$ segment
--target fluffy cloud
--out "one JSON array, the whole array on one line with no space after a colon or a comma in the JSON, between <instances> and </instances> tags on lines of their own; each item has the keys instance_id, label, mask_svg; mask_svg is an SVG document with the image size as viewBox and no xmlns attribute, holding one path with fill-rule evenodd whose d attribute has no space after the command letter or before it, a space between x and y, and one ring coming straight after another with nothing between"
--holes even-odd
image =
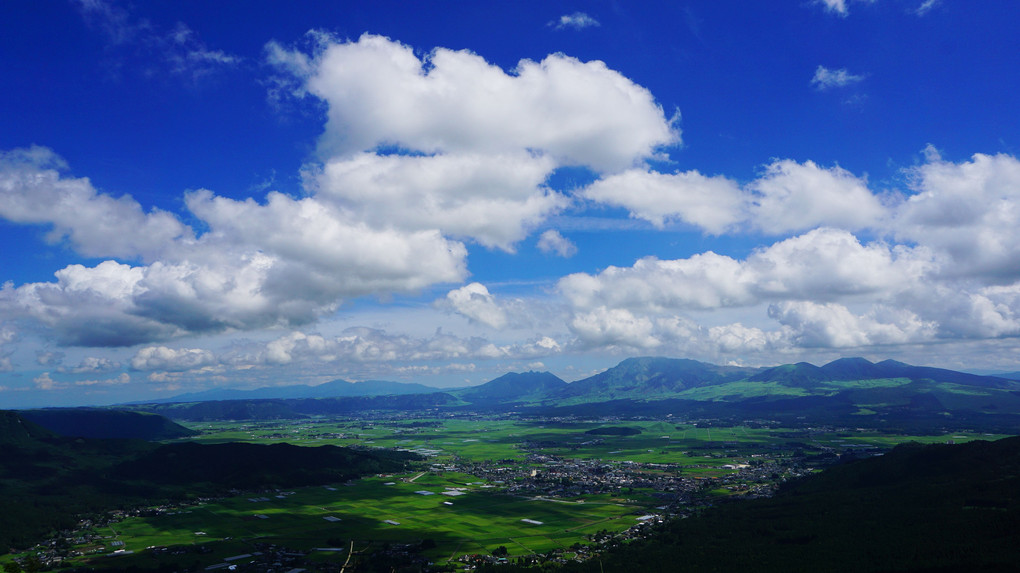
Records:
<instances>
[{"instance_id":1,"label":"fluffy cloud","mask_svg":"<svg viewBox=\"0 0 1020 573\"><path fill-rule=\"evenodd\" d=\"M682 308L692 309L747 305L754 302L752 276L739 262L729 257L709 252L686 259L666 261L653 258L643 258L628 268L610 266L597 275L578 273L567 276L559 281L558 288L573 308L589 310L597 308L634 309L651 312Z\"/></svg>"},{"instance_id":2,"label":"fluffy cloud","mask_svg":"<svg viewBox=\"0 0 1020 573\"><path fill-rule=\"evenodd\" d=\"M557 287L573 311L569 326L582 346L619 346L636 349L671 348L708 355L730 352L758 352L791 346L840 347L912 342L933 337L937 331L938 319L923 316L923 311L889 311L903 300L915 300L919 286L938 267L929 249L891 246L879 241L863 245L854 235L842 230L820 228L753 252L743 261L709 252L678 260L641 259L630 267L610 267L596 275L578 273L562 278ZM751 308L770 303L769 316L783 327L782 331L767 332L737 323L706 328L683 316L696 311L738 307ZM862 317L854 317L839 301L888 302Z\"/></svg>"},{"instance_id":3,"label":"fluffy cloud","mask_svg":"<svg viewBox=\"0 0 1020 573\"><path fill-rule=\"evenodd\" d=\"M265 278L260 290L277 304L305 299L331 303L341 297L398 291L408 292L439 282L453 282L464 278L466 250L461 243L447 240L437 230L403 231L390 228L375 228L315 198L296 200L279 193L269 193L266 204L261 205L252 200L241 201L215 196L206 190L188 194L186 202L190 210L209 224L213 229L203 254L210 257L214 246L247 250L255 260L266 257L254 253L272 253L273 259L263 261Z\"/></svg>"},{"instance_id":4,"label":"fluffy cloud","mask_svg":"<svg viewBox=\"0 0 1020 573\"><path fill-rule=\"evenodd\" d=\"M44 372L33 379L33 383L36 389L43 390L52 390L57 388L60 386L58 382L54 381L48 372Z\"/></svg>"},{"instance_id":5,"label":"fluffy cloud","mask_svg":"<svg viewBox=\"0 0 1020 573\"><path fill-rule=\"evenodd\" d=\"M594 201L627 208L632 216L647 220L657 227L662 227L668 219L676 219L717 234L722 232L743 218L745 197L736 183L722 176L708 177L694 171L671 174L666 174L643 170L630 170L598 180L582 192L585 197Z\"/></svg>"},{"instance_id":6,"label":"fluffy cloud","mask_svg":"<svg viewBox=\"0 0 1020 573\"><path fill-rule=\"evenodd\" d=\"M63 373L81 374L86 373L100 373L109 372L120 368L121 364L108 358L100 357L85 357L77 366L69 367L62 367L57 370Z\"/></svg>"},{"instance_id":7,"label":"fluffy cloud","mask_svg":"<svg viewBox=\"0 0 1020 573\"><path fill-rule=\"evenodd\" d=\"M487 247L509 251L548 216L568 206L568 199L543 185L558 166L581 165L602 173L625 169L655 155L660 147L679 143L679 133L648 91L597 61L583 63L556 53L539 62L523 60L510 74L470 52L437 48L421 59L411 48L383 37L365 34L355 42L340 42L316 32L316 46L310 55L272 43L267 46L268 61L282 72L280 81L293 93L315 97L326 103L328 122L319 143L324 165L308 167L305 180L319 199L356 214L359 219L375 226L390 226L406 230L437 230L446 236L471 239Z\"/></svg>"},{"instance_id":8,"label":"fluffy cloud","mask_svg":"<svg viewBox=\"0 0 1020 573\"><path fill-rule=\"evenodd\" d=\"M13 365L10 359L11 350L5 348L17 338L16 330L3 323L0 327L0 372L5 372L13 370Z\"/></svg>"},{"instance_id":9,"label":"fluffy cloud","mask_svg":"<svg viewBox=\"0 0 1020 573\"><path fill-rule=\"evenodd\" d=\"M484 285L474 282L458 289L452 290L447 293L445 302L448 307L472 320L497 329L505 327L508 322L507 312L497 302Z\"/></svg>"},{"instance_id":10,"label":"fluffy cloud","mask_svg":"<svg viewBox=\"0 0 1020 573\"><path fill-rule=\"evenodd\" d=\"M822 228L782 241L753 253L746 261L742 269L751 274L747 279L752 285L757 298L809 298L817 300L860 295L887 297L912 288L938 267L933 254L923 247L910 248L901 245L891 246L883 242L863 244L851 232Z\"/></svg>"},{"instance_id":11,"label":"fluffy cloud","mask_svg":"<svg viewBox=\"0 0 1020 573\"><path fill-rule=\"evenodd\" d=\"M51 225L53 230L46 236L53 242L67 239L76 250L85 256L154 259L164 253L167 246L178 240L191 238L191 230L179 222L172 214L154 209L147 213L129 196L116 198L97 192L88 179L61 176L66 164L50 150L39 147L0 152L0 216L12 222Z\"/></svg>"},{"instance_id":12,"label":"fluffy cloud","mask_svg":"<svg viewBox=\"0 0 1020 573\"><path fill-rule=\"evenodd\" d=\"M599 306L589 311L575 314L571 320L569 327L583 345L591 347L620 347L650 350L662 345L660 339L653 335L654 325L650 318L636 315L625 308L609 308L605 306Z\"/></svg>"},{"instance_id":13,"label":"fluffy cloud","mask_svg":"<svg viewBox=\"0 0 1020 573\"><path fill-rule=\"evenodd\" d=\"M868 188L866 182L838 166L824 168L811 161L800 163L788 159L775 161L765 166L762 175L744 186L723 176L706 176L696 171L668 174L642 169L634 169L602 178L585 189L581 194L587 199L628 209L633 217L644 219L660 228L672 219L718 234L744 226L776 235L824 226L838 227L850 230L882 227L888 215L887 209Z\"/></svg>"},{"instance_id":14,"label":"fluffy cloud","mask_svg":"<svg viewBox=\"0 0 1020 573\"><path fill-rule=\"evenodd\" d=\"M211 351L200 349L191 349L185 348L175 349L164 346L142 347L131 360L131 368L140 371L184 371L197 369L216 364L217 360Z\"/></svg>"},{"instance_id":15,"label":"fluffy cloud","mask_svg":"<svg viewBox=\"0 0 1020 573\"><path fill-rule=\"evenodd\" d=\"M778 333L769 333L757 328L745 326L739 322L726 325L714 326L707 329L707 339L711 346L715 348L720 354L733 354L762 352L775 345L781 337Z\"/></svg>"},{"instance_id":16,"label":"fluffy cloud","mask_svg":"<svg viewBox=\"0 0 1020 573\"><path fill-rule=\"evenodd\" d=\"M711 252L677 260L641 259L631 267L609 267L597 275L582 273L572 274L558 281L558 289L575 309L589 309L599 307L640 309L645 312L706 309L755 305L761 301L778 298L830 298L860 294L891 295L919 280L930 267L929 255L924 249L891 248L883 243L861 244L856 237L845 231L822 228L754 252L744 262Z\"/></svg>"},{"instance_id":17,"label":"fluffy cloud","mask_svg":"<svg viewBox=\"0 0 1020 573\"><path fill-rule=\"evenodd\" d=\"M753 203L751 224L767 233L776 234L805 230L824 225L852 230L879 226L887 213L879 200L868 188L865 181L838 167L823 168L811 161L800 163L790 160L777 160L766 167L764 174L748 185Z\"/></svg>"},{"instance_id":18,"label":"fluffy cloud","mask_svg":"<svg viewBox=\"0 0 1020 573\"><path fill-rule=\"evenodd\" d=\"M537 243L537 246L540 251L547 254L555 254L564 258L570 258L577 252L577 248L575 244L555 230L551 228L541 234Z\"/></svg>"},{"instance_id":19,"label":"fluffy cloud","mask_svg":"<svg viewBox=\"0 0 1020 573\"><path fill-rule=\"evenodd\" d=\"M947 276L979 275L994 282L1010 282L1020 279L1020 160L1013 156L976 154L969 161L957 164L941 160L936 153L929 153L930 161L912 170L914 194L896 209L893 231L898 238L923 244L946 254L952 259L952 265L946 265L943 274Z\"/></svg>"},{"instance_id":20,"label":"fluffy cloud","mask_svg":"<svg viewBox=\"0 0 1020 573\"><path fill-rule=\"evenodd\" d=\"M522 60L510 74L470 52L437 48L421 60L410 47L383 37L365 34L355 42L321 41L318 52L310 56L271 44L267 47L270 62L303 81L303 90L328 103L328 122L320 146L328 156L346 157L385 145L430 154L454 153L501 154L532 150L552 156L558 163L586 165L600 171L620 170L654 154L659 146L675 144L680 137L649 92L598 61L582 62L557 53L537 62Z\"/></svg>"},{"instance_id":21,"label":"fluffy cloud","mask_svg":"<svg viewBox=\"0 0 1020 573\"><path fill-rule=\"evenodd\" d=\"M791 342L800 347L842 348L927 342L934 338L937 326L934 322L923 320L910 310L879 306L862 315L853 314L847 307L836 303L821 304L809 301L785 301L769 306L769 315L789 330L784 334L791 338Z\"/></svg>"},{"instance_id":22,"label":"fluffy cloud","mask_svg":"<svg viewBox=\"0 0 1020 573\"><path fill-rule=\"evenodd\" d=\"M35 389L44 391L63 390L87 387L96 387L121 386L131 383L131 378L129 374L123 373L114 378L106 379L93 379L79 380L72 382L66 382L54 380L48 371L36 376L32 381Z\"/></svg>"},{"instance_id":23,"label":"fluffy cloud","mask_svg":"<svg viewBox=\"0 0 1020 573\"><path fill-rule=\"evenodd\" d=\"M37 364L44 366L57 365L61 364L64 357L65 356L63 352L42 351L36 351L36 360Z\"/></svg>"},{"instance_id":24,"label":"fluffy cloud","mask_svg":"<svg viewBox=\"0 0 1020 573\"><path fill-rule=\"evenodd\" d=\"M317 362L351 364L388 364L394 367L421 362L442 362L446 361L530 358L553 355L561 351L560 344L547 336L516 345L498 345L479 337L464 338L437 330L431 337L415 337L402 334L391 334L383 330L364 327L354 327L345 330L338 336L332 337L294 332L269 342L261 350L234 359L237 364L283 364Z\"/></svg>"},{"instance_id":25,"label":"fluffy cloud","mask_svg":"<svg viewBox=\"0 0 1020 573\"><path fill-rule=\"evenodd\" d=\"M263 201L231 199L203 189L185 195L185 204L200 234L170 213L145 209L130 197L114 198L96 190L87 179L66 176L64 162L43 147L17 151L0 156L0 216L13 222L51 225L51 240L65 239L82 256L115 258L90 267L75 264L56 272L57 282L5 285L0 292L0 308L11 316L31 319L48 327L62 345L119 346L163 341L190 334L306 324L337 309L342 302L358 296L414 292L438 283L459 282L467 276L465 239L511 252L530 230L570 201L543 184L559 166L578 164L602 172L624 169L654 155L661 146L677 143L680 135L647 90L598 62L584 62L554 54L539 62L524 60L510 74L469 52L438 48L422 59L411 48L382 37L366 35L355 42L339 42L320 34L312 55L268 45L269 60L298 84L298 92L321 99L328 108L326 129L320 141L323 163L305 168L306 197L296 198L273 192ZM130 16L102 2L85 3L82 8L131 42L151 31L132 28ZM229 56L202 48L189 28L179 27L168 39L195 59L228 63ZM569 254L570 244L549 234L542 244ZM500 326L499 314L476 314L473 319Z\"/></svg>"},{"instance_id":26,"label":"fluffy cloud","mask_svg":"<svg viewBox=\"0 0 1020 573\"><path fill-rule=\"evenodd\" d=\"M94 190L86 180L67 178L48 166L58 159L45 149L36 148L6 154L0 168L0 215L17 222L48 222L82 254L158 259L140 267L107 260L93 267L74 264L56 272L56 283L6 284L0 291L0 307L11 316L29 317L51 328L62 345L117 346L170 339L187 333L256 328L280 324L304 324L337 307L344 299L370 294L413 291L438 282L458 282L465 276L466 249L461 243L445 239L438 230L405 231L373 227L337 207L310 197L298 201L277 193L270 194L265 204L227 199L203 190L186 195L186 204L194 216L203 221L208 231L198 238L172 215L161 212L146 213L130 198L113 199Z\"/></svg>"},{"instance_id":27,"label":"fluffy cloud","mask_svg":"<svg viewBox=\"0 0 1020 573\"><path fill-rule=\"evenodd\" d=\"M551 158L522 151L517 153L485 155L466 153L430 156L382 155L362 153L349 158L330 159L313 179L319 199L358 211L359 218L376 226L392 225L407 230L439 230L447 235L471 238L486 246L512 251L513 244L523 239L529 229L566 205L567 198L542 186L555 165Z\"/></svg>"}]
</instances>

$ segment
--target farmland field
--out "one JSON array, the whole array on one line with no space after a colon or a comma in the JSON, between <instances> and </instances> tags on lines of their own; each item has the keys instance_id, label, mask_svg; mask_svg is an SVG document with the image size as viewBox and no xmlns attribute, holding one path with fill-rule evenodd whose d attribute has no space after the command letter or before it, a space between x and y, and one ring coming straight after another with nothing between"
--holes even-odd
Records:
<instances>
[{"instance_id":1,"label":"farmland field","mask_svg":"<svg viewBox=\"0 0 1020 573\"><path fill-rule=\"evenodd\" d=\"M419 453L423 459L412 472L282 491L237 492L228 497L150 509L90 528L79 550L86 554L68 562L104 569L167 567L206 568L241 562L270 549L303 555L301 564L344 561L353 550L363 556L395 547L413 546L415 554L432 563L447 563L469 554L489 555L506 547L505 557L570 554L597 534L619 535L653 516L687 514L721 496L766 493L781 480L814 471L811 460L848 453L869 455L909 440L925 443L1000 439L1000 435L959 432L925 436L903 436L862 429L820 428L725 427L651 420L566 421L506 419L403 419L375 420L322 418L297 420L195 423L188 425L202 433L191 440L209 443L225 442L288 443L309 447L329 444L365 448L396 448Z\"/></svg>"},{"instance_id":2,"label":"farmland field","mask_svg":"<svg viewBox=\"0 0 1020 573\"><path fill-rule=\"evenodd\" d=\"M211 563L236 554L251 553L251 542L274 544L303 551L353 541L361 550L368 544L419 543L427 539L436 544L425 553L432 561L441 561L462 554L489 553L500 545L507 547L511 556L546 552L585 540L587 535L605 529L616 531L632 526L654 500L642 494L630 494L626 499L604 495L575 500L558 500L505 495L492 491L499 488L476 480L473 476L453 472L440 474L422 473L377 477L349 484L304 488L289 492L233 497L197 505L162 515L130 518L97 532L110 539L125 542L119 549L140 552L152 546L207 544L213 551L202 558ZM96 565L123 566L130 556L111 561L104 559Z\"/></svg>"},{"instance_id":3,"label":"farmland field","mask_svg":"<svg viewBox=\"0 0 1020 573\"><path fill-rule=\"evenodd\" d=\"M741 459L750 453L766 449L792 450L798 447L811 449L834 448L840 450L855 446L888 448L902 442L939 443L951 440L961 443L977 439L995 440L1006 435L969 432L949 432L932 435L901 435L863 429L802 428L702 427L690 423L676 424L662 421L588 422L550 422L497 419L479 420L431 419L368 422L321 420L298 421L185 423L204 434L191 439L202 442L245 441L260 443L287 443L310 446L326 444L406 449L423 452L439 460L458 459L467 461L526 460L528 446L548 454L571 458L682 464L718 463L720 458ZM585 434L590 430L620 425L641 430L635 435ZM703 450L715 450L711 458L693 453Z\"/></svg>"}]
</instances>

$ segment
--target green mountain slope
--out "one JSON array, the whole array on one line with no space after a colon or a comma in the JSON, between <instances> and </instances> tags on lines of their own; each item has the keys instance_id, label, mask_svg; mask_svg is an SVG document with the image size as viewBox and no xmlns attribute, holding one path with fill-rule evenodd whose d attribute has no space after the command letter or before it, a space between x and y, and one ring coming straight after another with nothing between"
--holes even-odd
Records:
<instances>
[{"instance_id":1,"label":"green mountain slope","mask_svg":"<svg viewBox=\"0 0 1020 573\"><path fill-rule=\"evenodd\" d=\"M600 401L627 398L644 399L677 395L686 390L710 384L717 384L744 379L755 373L757 369L722 366L686 359L642 357L627 359L611 369L583 380L577 381L549 396L549 400L565 403L578 403L588 401Z\"/></svg>"}]
</instances>

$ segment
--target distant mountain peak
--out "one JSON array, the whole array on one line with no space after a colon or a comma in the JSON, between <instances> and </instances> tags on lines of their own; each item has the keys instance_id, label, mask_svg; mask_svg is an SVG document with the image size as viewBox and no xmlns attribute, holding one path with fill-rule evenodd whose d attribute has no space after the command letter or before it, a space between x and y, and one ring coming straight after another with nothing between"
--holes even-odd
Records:
<instances>
[{"instance_id":1,"label":"distant mountain peak","mask_svg":"<svg viewBox=\"0 0 1020 573\"><path fill-rule=\"evenodd\" d=\"M519 401L556 392L568 384L564 381L550 372L529 371L524 373L510 372L480 385L462 389L456 392L460 397L468 401L491 400L498 400Z\"/></svg>"}]
</instances>

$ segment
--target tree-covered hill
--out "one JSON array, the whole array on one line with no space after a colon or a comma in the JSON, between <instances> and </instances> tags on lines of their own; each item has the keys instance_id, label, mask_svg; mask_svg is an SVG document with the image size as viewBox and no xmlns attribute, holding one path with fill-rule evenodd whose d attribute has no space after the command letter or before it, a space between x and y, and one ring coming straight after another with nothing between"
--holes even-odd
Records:
<instances>
[{"instance_id":1,"label":"tree-covered hill","mask_svg":"<svg viewBox=\"0 0 1020 573\"><path fill-rule=\"evenodd\" d=\"M115 438L151 440L155 441L188 437L199 433L182 426L160 415L133 411L97 408L55 408L51 409L27 410L19 412L22 418L35 423L61 436L91 438Z\"/></svg>"}]
</instances>

